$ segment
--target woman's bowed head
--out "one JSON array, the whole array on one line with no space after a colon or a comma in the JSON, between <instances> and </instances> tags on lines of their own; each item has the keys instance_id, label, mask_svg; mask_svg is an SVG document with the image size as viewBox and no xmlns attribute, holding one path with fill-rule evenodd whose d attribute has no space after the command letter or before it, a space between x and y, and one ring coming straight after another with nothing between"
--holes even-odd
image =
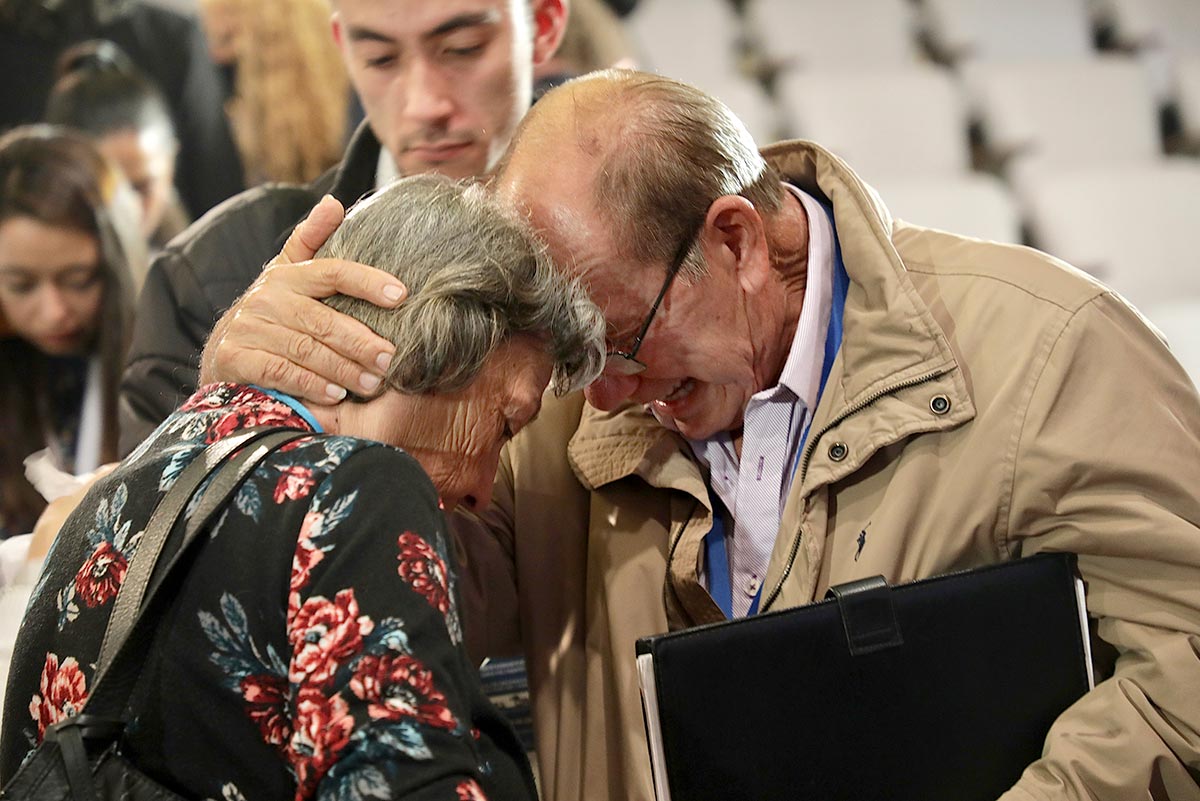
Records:
<instances>
[{"instance_id":1,"label":"woman's bowed head","mask_svg":"<svg viewBox=\"0 0 1200 801\"><path fill-rule=\"evenodd\" d=\"M559 395L581 387L599 375L604 359L604 316L577 283L561 275L524 223L489 198L481 186L424 174L403 179L356 205L316 256L366 263L396 275L409 290L409 297L398 309L387 309L341 294L326 303L355 318L395 345L395 355L378 393L369 399L353 395L339 405L312 409L326 430L377 439L403 448L420 461L449 509L463 502L476 511L488 503L501 446L536 416L549 383Z\"/></svg>"}]
</instances>

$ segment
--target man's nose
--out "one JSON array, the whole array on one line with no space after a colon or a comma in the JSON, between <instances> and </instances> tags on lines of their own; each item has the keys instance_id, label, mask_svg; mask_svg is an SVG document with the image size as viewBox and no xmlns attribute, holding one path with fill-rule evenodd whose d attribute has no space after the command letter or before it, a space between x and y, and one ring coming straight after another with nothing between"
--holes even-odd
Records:
<instances>
[{"instance_id":1,"label":"man's nose","mask_svg":"<svg viewBox=\"0 0 1200 801\"><path fill-rule=\"evenodd\" d=\"M427 123L443 120L452 114L454 107L450 84L437 65L433 64L426 58L413 58L406 81L404 112L407 117Z\"/></svg>"},{"instance_id":2,"label":"man's nose","mask_svg":"<svg viewBox=\"0 0 1200 801\"><path fill-rule=\"evenodd\" d=\"M635 376L626 376L605 373L585 389L585 397L590 404L603 411L609 411L617 408L633 394L638 387L639 379Z\"/></svg>"}]
</instances>

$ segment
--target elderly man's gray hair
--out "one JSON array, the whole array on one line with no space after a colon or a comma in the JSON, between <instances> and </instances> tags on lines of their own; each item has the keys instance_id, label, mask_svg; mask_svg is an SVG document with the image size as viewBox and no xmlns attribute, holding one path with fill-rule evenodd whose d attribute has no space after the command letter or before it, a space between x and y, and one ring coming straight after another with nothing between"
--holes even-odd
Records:
<instances>
[{"instance_id":1,"label":"elderly man's gray hair","mask_svg":"<svg viewBox=\"0 0 1200 801\"><path fill-rule=\"evenodd\" d=\"M398 309L390 310L342 294L327 299L328 305L355 318L395 344L397 350L385 382L405 393L450 392L463 388L475 379L494 350L511 336L525 334L543 337L555 364L553 386L560 395L591 382L604 367L604 317L577 283L560 274L521 220L500 208L478 185L458 183L434 174L403 178L354 207L316 256L358 261L392 273L407 285L410 295Z\"/></svg>"}]
</instances>

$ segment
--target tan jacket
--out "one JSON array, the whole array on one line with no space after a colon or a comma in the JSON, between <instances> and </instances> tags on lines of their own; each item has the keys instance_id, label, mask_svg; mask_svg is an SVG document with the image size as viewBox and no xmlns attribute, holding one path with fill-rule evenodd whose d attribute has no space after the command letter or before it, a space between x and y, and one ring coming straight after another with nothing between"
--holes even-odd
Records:
<instances>
[{"instance_id":1,"label":"tan jacket","mask_svg":"<svg viewBox=\"0 0 1200 801\"><path fill-rule=\"evenodd\" d=\"M895 222L870 191L841 161L814 145L799 142L775 145L764 152L795 185L830 198L851 286L845 308L844 337L787 502L763 593L764 612L819 600L829 585L878 574L896 583L1040 551L1076 551L1100 639L1098 686L1056 721L1043 754L1004 799L1200 799L1200 403L1190 381L1151 329L1123 300L1082 274L1034 250L987 243ZM712 523L707 488L686 444L637 408L614 414L596 412L576 396L547 405L538 421L509 445L488 523L510 560L533 691L543 793L546 799L653 799L633 657L637 637L723 617L696 578L702 539ZM512 618L499 602L490 611L496 637Z\"/></svg>"}]
</instances>

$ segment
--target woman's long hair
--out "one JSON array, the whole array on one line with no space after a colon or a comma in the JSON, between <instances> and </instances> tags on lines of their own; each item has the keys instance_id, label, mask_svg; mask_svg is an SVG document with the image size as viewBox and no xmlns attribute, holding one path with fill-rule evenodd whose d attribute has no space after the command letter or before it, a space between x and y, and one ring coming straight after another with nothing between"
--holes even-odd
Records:
<instances>
[{"instance_id":1,"label":"woman's long hair","mask_svg":"<svg viewBox=\"0 0 1200 801\"><path fill-rule=\"evenodd\" d=\"M132 326L133 301L126 242L137 223L126 219L132 208L121 205L122 178L84 136L48 126L29 126L11 131L0 139L0 224L17 217L30 218L48 226L67 228L94 236L98 241L103 290L95 341L90 354L99 358L103 407L101 460L112 461L117 455L117 389ZM0 527L10 533L29 530L45 503L23 476L23 458L48 444L46 434L56 421L46 418L50 411L48 358L25 340L13 337L0 341Z\"/></svg>"},{"instance_id":2,"label":"woman's long hair","mask_svg":"<svg viewBox=\"0 0 1200 801\"><path fill-rule=\"evenodd\" d=\"M341 56L329 33L330 6L328 0L237 0L241 34L238 40L235 96L228 107L245 167L248 186L266 181L300 183L311 181L341 159L346 137L349 82Z\"/></svg>"}]
</instances>

